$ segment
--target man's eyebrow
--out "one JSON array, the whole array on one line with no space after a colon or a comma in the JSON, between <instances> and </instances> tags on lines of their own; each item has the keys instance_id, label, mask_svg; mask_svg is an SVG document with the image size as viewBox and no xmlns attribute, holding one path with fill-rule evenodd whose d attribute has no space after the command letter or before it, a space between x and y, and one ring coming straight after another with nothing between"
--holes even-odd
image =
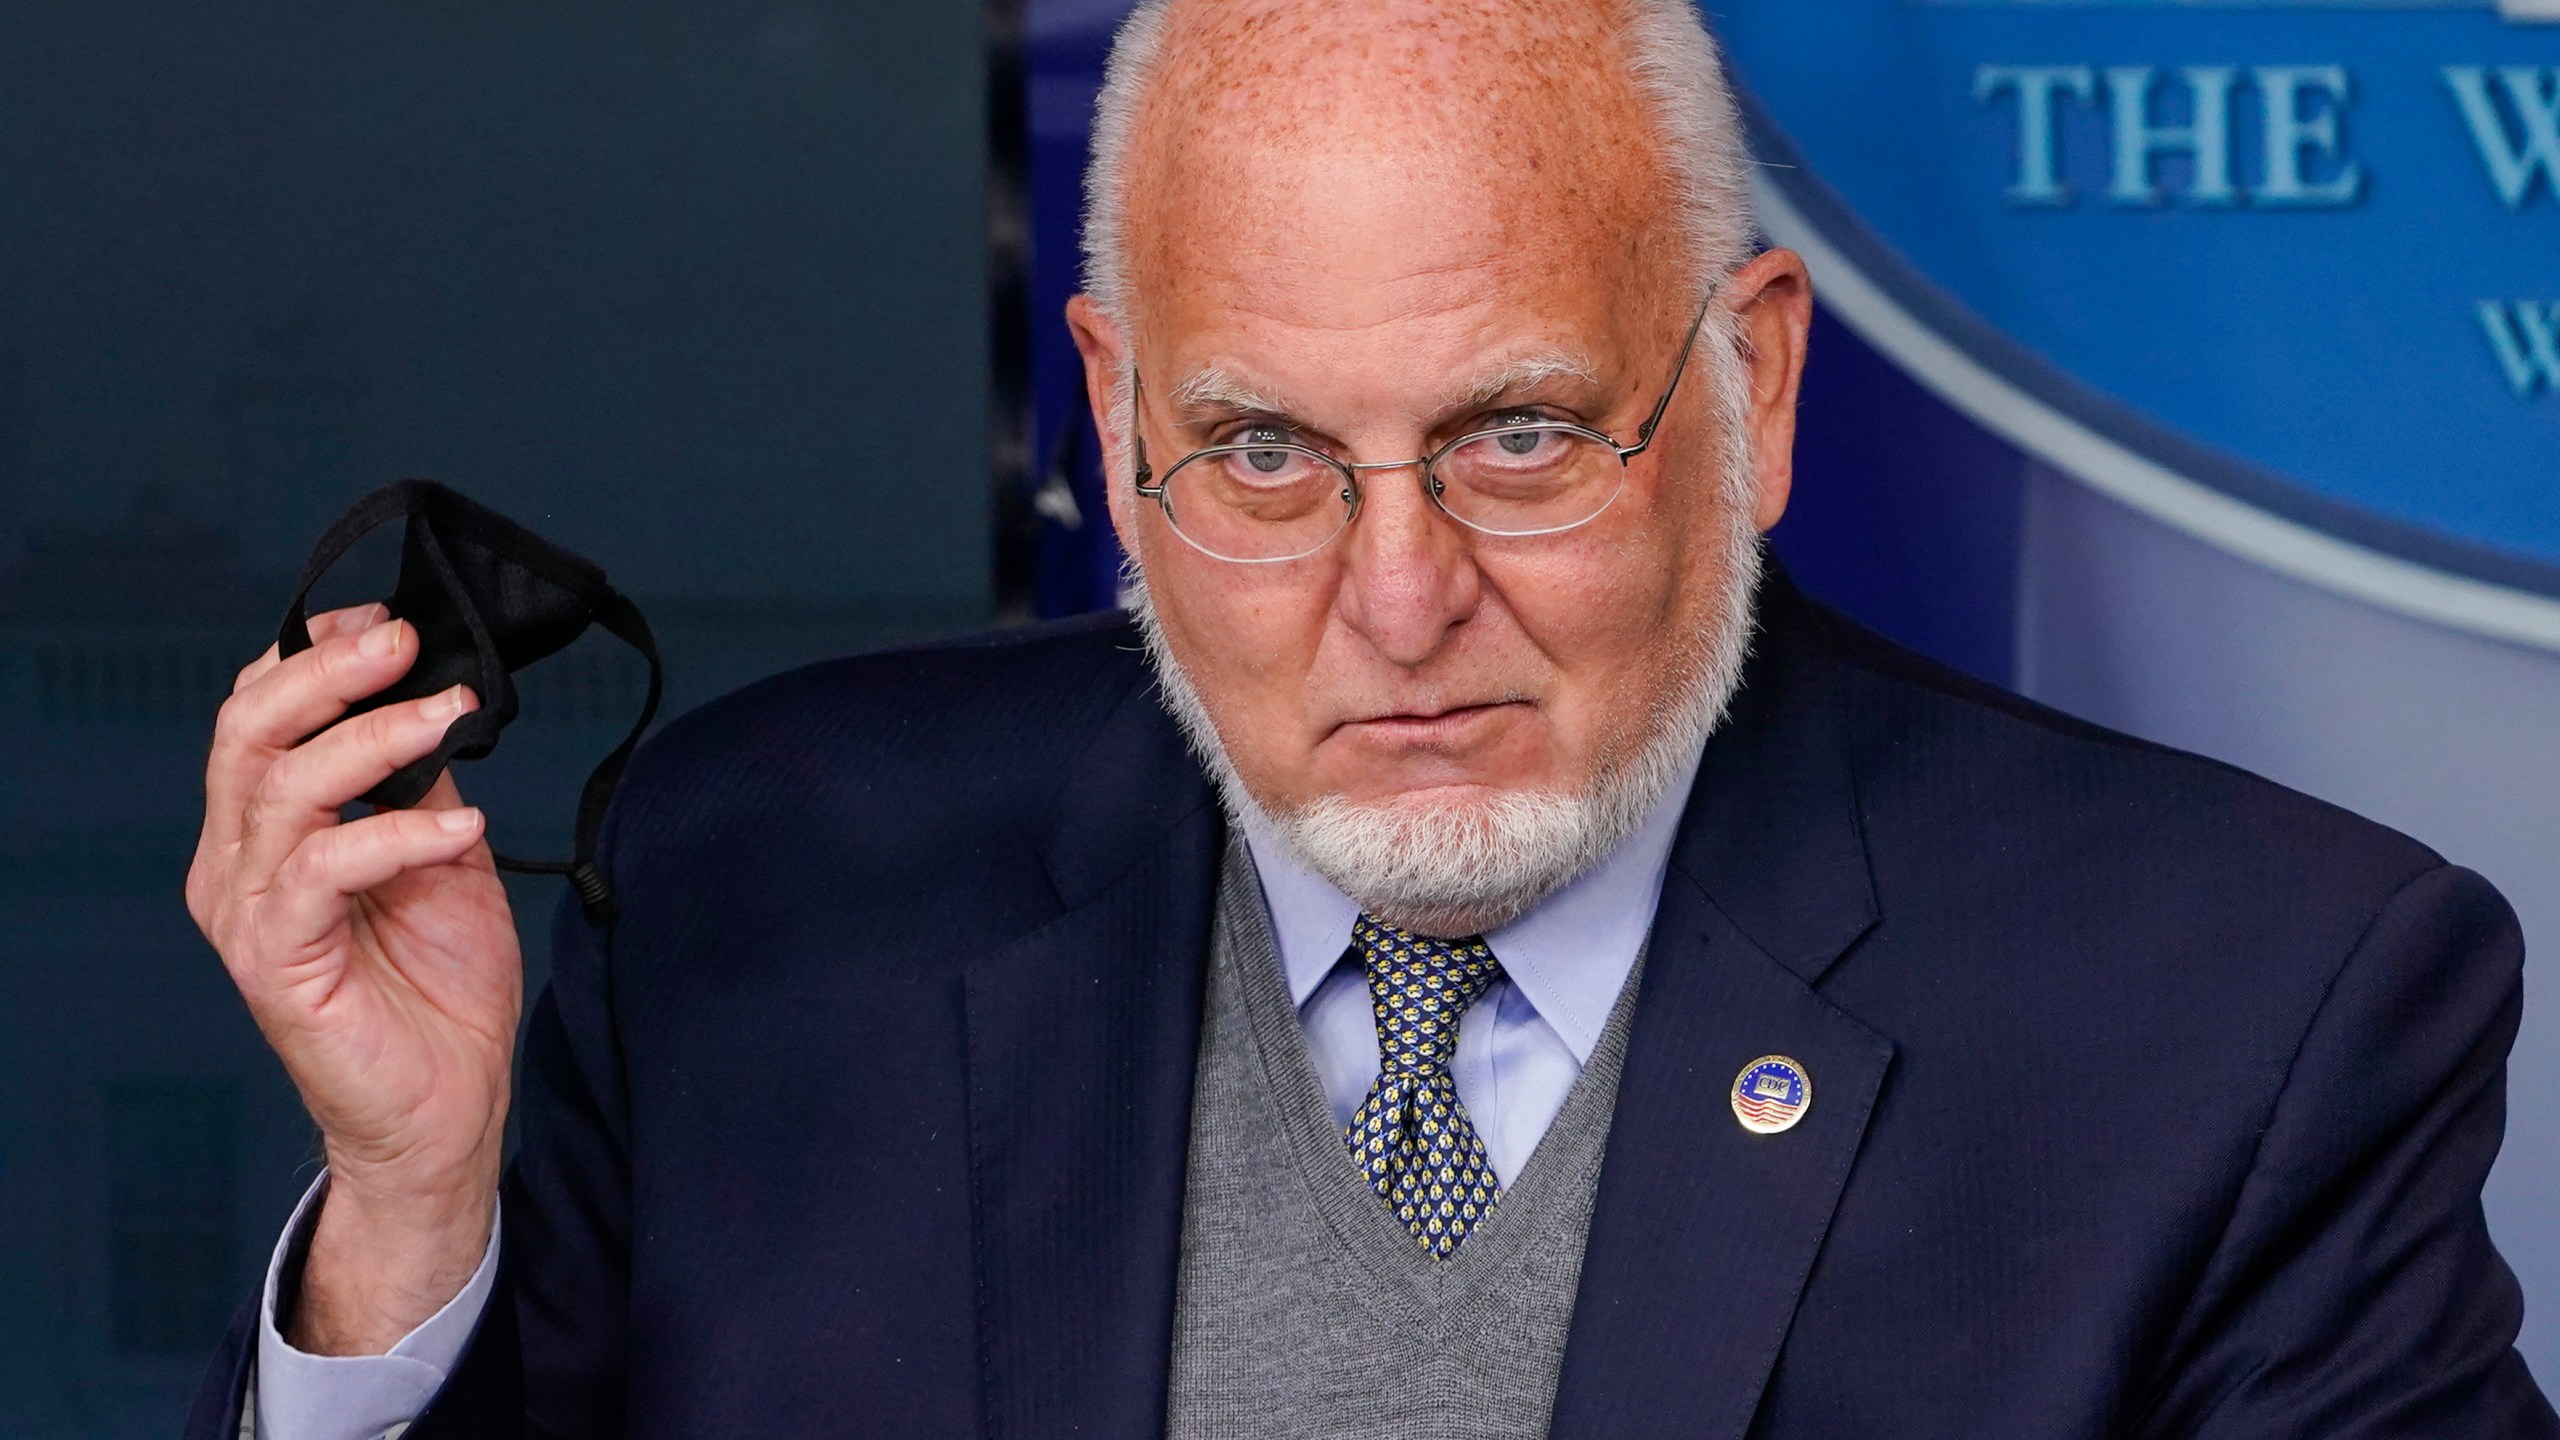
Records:
<instances>
[{"instance_id":1,"label":"man's eyebrow","mask_svg":"<svg viewBox=\"0 0 2560 1440\"><path fill-rule=\"evenodd\" d=\"M1200 369L1171 388L1168 398L1175 406L1187 412L1252 412L1276 415L1289 413L1286 403L1273 394L1216 365Z\"/></svg>"},{"instance_id":2,"label":"man's eyebrow","mask_svg":"<svg viewBox=\"0 0 2560 1440\"><path fill-rule=\"evenodd\" d=\"M1558 379L1598 383L1598 366L1584 353L1558 347L1532 350L1517 355L1447 395L1437 413L1454 414L1476 410Z\"/></svg>"}]
</instances>

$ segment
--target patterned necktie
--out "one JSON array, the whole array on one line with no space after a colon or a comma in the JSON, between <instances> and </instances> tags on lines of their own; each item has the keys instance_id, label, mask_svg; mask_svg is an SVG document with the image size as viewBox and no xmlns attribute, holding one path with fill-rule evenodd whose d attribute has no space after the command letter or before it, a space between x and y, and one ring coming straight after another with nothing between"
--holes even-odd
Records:
<instances>
[{"instance_id":1,"label":"patterned necktie","mask_svg":"<svg viewBox=\"0 0 2560 1440\"><path fill-rule=\"evenodd\" d=\"M1480 937L1453 941L1422 937L1363 915L1352 928L1372 997L1381 1057L1381 1074L1344 1133L1355 1162L1428 1253L1447 1260L1497 1202L1500 1191L1480 1137L1457 1094L1451 1070L1462 1015L1501 975L1499 964Z\"/></svg>"}]
</instances>

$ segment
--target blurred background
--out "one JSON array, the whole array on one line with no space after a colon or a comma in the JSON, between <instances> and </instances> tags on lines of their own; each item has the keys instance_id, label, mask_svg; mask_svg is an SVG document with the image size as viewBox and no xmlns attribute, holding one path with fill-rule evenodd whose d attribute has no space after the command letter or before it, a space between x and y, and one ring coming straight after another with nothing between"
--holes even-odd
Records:
<instances>
[{"instance_id":1,"label":"blurred background","mask_svg":"<svg viewBox=\"0 0 2560 1440\"><path fill-rule=\"evenodd\" d=\"M405 475L442 478L604 564L658 628L676 711L758 675L835 652L1111 605L1117 572L1061 304L1074 287L1079 174L1103 51L1126 0L378 4L90 2L0 7L0 1215L0 1436L82 1439L173 1434L209 1344L252 1285L315 1156L309 1127L180 903L212 710L272 631L310 541L356 495ZM1753 126L1764 228L1811 258L1822 298L1793 509L1775 543L1808 588L1960 668L2125 729L2222 757L2391 822L2500 883L2544 948L2560 944L2560 24L2545 0L1831 0L1715 6ZM465 781L511 850L564 853L574 789L635 713L646 670L595 636L525 675L527 717ZM2528 1288L2527 1356L2548 1385L2560 1372L2560 1006L2537 960L2490 1219ZM323 598L370 598L390 575L388 542L351 557ZM556 881L516 882L536 982Z\"/></svg>"}]
</instances>

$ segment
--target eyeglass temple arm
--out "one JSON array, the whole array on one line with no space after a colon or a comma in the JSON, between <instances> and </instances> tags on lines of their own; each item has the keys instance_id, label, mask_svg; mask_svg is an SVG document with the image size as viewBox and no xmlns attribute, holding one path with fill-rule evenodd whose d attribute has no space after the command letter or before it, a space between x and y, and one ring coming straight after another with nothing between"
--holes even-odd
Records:
<instances>
[{"instance_id":1,"label":"eyeglass temple arm","mask_svg":"<svg viewBox=\"0 0 2560 1440\"><path fill-rule=\"evenodd\" d=\"M1655 433L1679 387L1708 313L1715 302L1712 288L1706 301L1701 307L1689 328L1670 380L1648 418L1639 429L1637 443L1620 451L1622 462L1632 459L1649 448Z\"/></svg>"},{"instance_id":2,"label":"eyeglass temple arm","mask_svg":"<svg viewBox=\"0 0 2560 1440\"><path fill-rule=\"evenodd\" d=\"M1150 488L1153 479L1152 470L1147 460L1139 414L1141 402L1140 379L1137 367L1134 361L1131 367L1131 403L1129 413L1129 427L1134 459L1133 481L1136 492L1147 499L1160 499L1163 493L1161 487Z\"/></svg>"}]
</instances>

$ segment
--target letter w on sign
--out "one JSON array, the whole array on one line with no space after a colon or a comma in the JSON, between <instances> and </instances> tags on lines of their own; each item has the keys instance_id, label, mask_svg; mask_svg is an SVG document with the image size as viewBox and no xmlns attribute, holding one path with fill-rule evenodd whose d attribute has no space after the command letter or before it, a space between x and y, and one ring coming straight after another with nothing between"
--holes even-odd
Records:
<instances>
[{"instance_id":1,"label":"letter w on sign","mask_svg":"<svg viewBox=\"0 0 2560 1440\"><path fill-rule=\"evenodd\" d=\"M2560 395L2560 304L2546 305L2530 300L2510 302L2482 301L2477 304L2477 314L2512 389L2520 399L2532 395L2538 386Z\"/></svg>"},{"instance_id":2,"label":"letter w on sign","mask_svg":"<svg viewBox=\"0 0 2560 1440\"><path fill-rule=\"evenodd\" d=\"M2491 73L2480 66L2448 66L2441 71L2459 105L2495 189L2510 209L2521 209L2533 196L2537 176L2560 198L2560 67L2504 66ZM2506 115L2492 90L2504 93Z\"/></svg>"}]
</instances>

